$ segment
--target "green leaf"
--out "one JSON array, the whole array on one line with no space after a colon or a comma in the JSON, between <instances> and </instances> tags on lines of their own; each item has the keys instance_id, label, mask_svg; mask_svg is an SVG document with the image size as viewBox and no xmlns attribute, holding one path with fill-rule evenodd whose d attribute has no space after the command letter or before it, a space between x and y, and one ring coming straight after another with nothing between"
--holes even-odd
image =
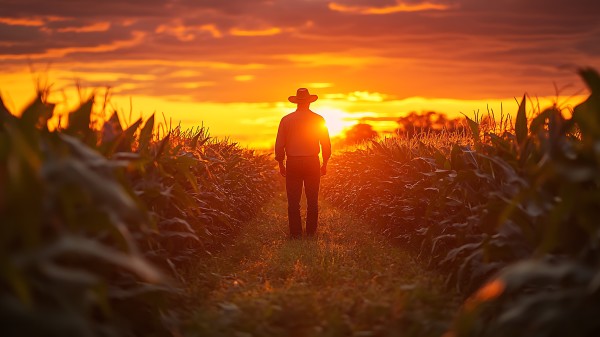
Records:
<instances>
[{"instance_id":1,"label":"green leaf","mask_svg":"<svg viewBox=\"0 0 600 337\"><path fill-rule=\"evenodd\" d=\"M5 129L11 141L11 150L18 154L29 166L33 172L37 172L42 164L42 155L40 151L39 144L37 144L37 132L33 135L17 125L5 124Z\"/></svg>"},{"instance_id":2,"label":"green leaf","mask_svg":"<svg viewBox=\"0 0 600 337\"><path fill-rule=\"evenodd\" d=\"M168 143L171 135L170 131L160 142L154 158L155 161L157 161L160 157L167 146Z\"/></svg>"},{"instance_id":3,"label":"green leaf","mask_svg":"<svg viewBox=\"0 0 600 337\"><path fill-rule=\"evenodd\" d=\"M451 168L454 170L460 170L466 167L466 163L464 157L463 158L463 153L459 146L455 143L452 147L451 152Z\"/></svg>"},{"instance_id":4,"label":"green leaf","mask_svg":"<svg viewBox=\"0 0 600 337\"><path fill-rule=\"evenodd\" d=\"M105 122L102 128L102 144L106 144L113 141L123 133L123 130L117 113L115 110L109 120Z\"/></svg>"},{"instance_id":5,"label":"green leaf","mask_svg":"<svg viewBox=\"0 0 600 337\"><path fill-rule=\"evenodd\" d=\"M434 148L434 157L437 167L439 167L446 168L448 165L449 167L448 161L444 155L436 148Z\"/></svg>"},{"instance_id":6,"label":"green leaf","mask_svg":"<svg viewBox=\"0 0 600 337\"><path fill-rule=\"evenodd\" d=\"M26 125L30 126L34 126L38 128L45 128L47 125L47 121L52 117L55 105L53 104L47 104L43 102L41 95L38 95L34 101L24 110L21 116L21 121Z\"/></svg>"},{"instance_id":7,"label":"green leaf","mask_svg":"<svg viewBox=\"0 0 600 337\"><path fill-rule=\"evenodd\" d=\"M69 121L67 129L67 132L71 134L78 134L86 136L90 133L90 125L92 109L94 102L94 97L92 96L89 100L82 104L74 111L69 114Z\"/></svg>"},{"instance_id":8,"label":"green leaf","mask_svg":"<svg viewBox=\"0 0 600 337\"><path fill-rule=\"evenodd\" d=\"M550 115L552 109L546 109L541 113L536 116L532 121L530 125L530 129L532 133L532 134L536 134L546 125L546 121L549 119Z\"/></svg>"},{"instance_id":9,"label":"green leaf","mask_svg":"<svg viewBox=\"0 0 600 337\"><path fill-rule=\"evenodd\" d=\"M518 144L520 145L524 144L525 140L527 139L528 131L527 125L526 106L526 95L524 95L520 104L517 114L515 124L515 130Z\"/></svg>"},{"instance_id":10,"label":"green leaf","mask_svg":"<svg viewBox=\"0 0 600 337\"><path fill-rule=\"evenodd\" d=\"M131 254L127 254L93 240L82 237L75 236L63 235L54 243L47 248L39 252L41 258L46 259L54 259L62 256L66 254L75 254L79 256L90 256L124 268L135 273L145 281L155 283L160 283L165 281L164 275L156 268L140 256Z\"/></svg>"},{"instance_id":11,"label":"green leaf","mask_svg":"<svg viewBox=\"0 0 600 337\"><path fill-rule=\"evenodd\" d=\"M592 93L592 95L600 95L600 76L596 70L592 68L583 68L579 70L579 75L581 76Z\"/></svg>"},{"instance_id":12,"label":"green leaf","mask_svg":"<svg viewBox=\"0 0 600 337\"><path fill-rule=\"evenodd\" d=\"M73 184L82 188L92 197L94 202L100 207L104 207L108 213L117 216L125 221L136 222L143 220L144 216L138 205L130 196L119 182L113 179L107 178L95 172L85 165L81 160L77 160L73 158L45 162L42 172L45 179L56 183Z\"/></svg>"},{"instance_id":13,"label":"green leaf","mask_svg":"<svg viewBox=\"0 0 600 337\"><path fill-rule=\"evenodd\" d=\"M56 282L56 281L74 286L92 286L100 283L101 279L97 275L82 269L64 266L54 262L48 261L48 262L39 264L40 273L41 272Z\"/></svg>"},{"instance_id":14,"label":"green leaf","mask_svg":"<svg viewBox=\"0 0 600 337\"><path fill-rule=\"evenodd\" d=\"M2 124L7 121L11 119L14 119L14 116L13 116L5 105L3 100L1 96L0 97L0 124Z\"/></svg>"},{"instance_id":15,"label":"green leaf","mask_svg":"<svg viewBox=\"0 0 600 337\"><path fill-rule=\"evenodd\" d=\"M489 134L491 143L494 145L496 151L505 155L509 155L512 157L516 156L515 155L513 150L512 152L511 142L507 139L502 138L496 135L496 134L491 133Z\"/></svg>"},{"instance_id":16,"label":"green leaf","mask_svg":"<svg viewBox=\"0 0 600 337\"><path fill-rule=\"evenodd\" d=\"M59 134L59 138L68 145L72 153L78 158L82 159L87 165L95 167L109 167L109 160L93 149L80 141L78 138L64 134Z\"/></svg>"},{"instance_id":17,"label":"green leaf","mask_svg":"<svg viewBox=\"0 0 600 337\"><path fill-rule=\"evenodd\" d=\"M196 148L199 146L201 146L207 142L210 138L207 134L206 136L205 133L204 128L201 128L198 132L193 138L191 142L191 148L195 149ZM204 135L205 137L200 141L199 145L198 143L199 137Z\"/></svg>"},{"instance_id":18,"label":"green leaf","mask_svg":"<svg viewBox=\"0 0 600 337\"><path fill-rule=\"evenodd\" d=\"M472 137L476 144L480 142L480 133L479 124L465 115L465 117L467 120L467 122L471 131Z\"/></svg>"},{"instance_id":19,"label":"green leaf","mask_svg":"<svg viewBox=\"0 0 600 337\"><path fill-rule=\"evenodd\" d=\"M25 276L20 269L16 268L14 264L8 261L2 261L2 264L0 264L0 276L2 277L2 281L7 283L7 286L11 288L18 297L20 301L27 305L32 305L32 296L31 292L30 287Z\"/></svg>"},{"instance_id":20,"label":"green leaf","mask_svg":"<svg viewBox=\"0 0 600 337\"><path fill-rule=\"evenodd\" d=\"M591 94L588 99L574 108L573 119L579 127L583 136L598 139L600 136L600 76L594 69L588 68L579 70L579 75L583 78L591 92Z\"/></svg>"},{"instance_id":21,"label":"green leaf","mask_svg":"<svg viewBox=\"0 0 600 337\"><path fill-rule=\"evenodd\" d=\"M147 153L149 150L149 146L153 135L154 127L154 113L146 122L144 126L140 132L139 139L139 149L137 149L141 152Z\"/></svg>"},{"instance_id":22,"label":"green leaf","mask_svg":"<svg viewBox=\"0 0 600 337\"><path fill-rule=\"evenodd\" d=\"M140 117L137 121L130 126L123 132L118 140L117 149L118 152L132 152L132 146L135 139L134 135L137 130L142 123L142 119Z\"/></svg>"}]
</instances>

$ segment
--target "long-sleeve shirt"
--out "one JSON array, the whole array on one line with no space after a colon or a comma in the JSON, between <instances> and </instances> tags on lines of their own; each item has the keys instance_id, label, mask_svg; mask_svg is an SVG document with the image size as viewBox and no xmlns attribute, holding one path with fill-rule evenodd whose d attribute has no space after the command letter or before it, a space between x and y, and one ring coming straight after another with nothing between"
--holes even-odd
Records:
<instances>
[{"instance_id":1,"label":"long-sleeve shirt","mask_svg":"<svg viewBox=\"0 0 600 337\"><path fill-rule=\"evenodd\" d=\"M277 135L275 147L275 159L282 162L286 156L319 156L321 146L323 161L327 161L331 155L331 144L328 131L323 117L309 110L298 110L283 117L280 122Z\"/></svg>"}]
</instances>

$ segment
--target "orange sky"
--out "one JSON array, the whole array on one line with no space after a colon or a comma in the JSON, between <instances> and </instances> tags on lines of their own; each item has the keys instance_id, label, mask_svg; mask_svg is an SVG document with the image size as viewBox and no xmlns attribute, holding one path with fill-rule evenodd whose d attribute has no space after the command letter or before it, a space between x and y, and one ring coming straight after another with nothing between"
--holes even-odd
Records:
<instances>
[{"instance_id":1,"label":"orange sky","mask_svg":"<svg viewBox=\"0 0 600 337\"><path fill-rule=\"evenodd\" d=\"M111 86L113 106L128 116L131 97L134 116L163 112L185 127L204 122L215 136L228 136L247 145L266 147L272 144L279 119L295 107L286 100L299 87L307 87L321 98L311 106L331 121L332 132L363 118L371 119L379 131L393 128L395 118L411 111L434 110L454 116L490 107L498 111L502 101L505 111L514 113L516 106L514 99L525 92L549 102L560 87L563 96L586 92L575 74L577 66L600 66L600 4L595 0L486 0L433 1L355 0L158 0L80 1L3 0L0 6L0 91L10 107L18 110L33 94L32 72L42 75L58 91L78 83L87 88ZM69 104L75 104L77 100L71 89L66 91Z\"/></svg>"}]
</instances>

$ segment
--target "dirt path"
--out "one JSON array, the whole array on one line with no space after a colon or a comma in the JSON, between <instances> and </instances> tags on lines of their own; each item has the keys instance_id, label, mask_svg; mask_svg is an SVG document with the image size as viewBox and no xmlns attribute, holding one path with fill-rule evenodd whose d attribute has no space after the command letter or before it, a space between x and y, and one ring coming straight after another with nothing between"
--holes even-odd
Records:
<instances>
[{"instance_id":1,"label":"dirt path","mask_svg":"<svg viewBox=\"0 0 600 337\"><path fill-rule=\"evenodd\" d=\"M264 208L262 214L246 226L235 243L207 262L190 271L192 277L198 281L189 288L190 296L197 300L198 309L193 313L190 326L191 335L206 336L385 336L438 336L442 334L456 306L437 278L422 269L410 256L359 221L332 208L322 204L318 238L307 240L286 240L287 224L285 198L281 196Z\"/></svg>"}]
</instances>

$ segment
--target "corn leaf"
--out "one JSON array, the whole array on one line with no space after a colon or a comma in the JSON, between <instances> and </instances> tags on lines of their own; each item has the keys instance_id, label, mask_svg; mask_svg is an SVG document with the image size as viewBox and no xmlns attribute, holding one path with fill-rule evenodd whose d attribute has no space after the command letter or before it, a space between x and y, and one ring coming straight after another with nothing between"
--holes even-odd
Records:
<instances>
[{"instance_id":1,"label":"corn leaf","mask_svg":"<svg viewBox=\"0 0 600 337\"><path fill-rule=\"evenodd\" d=\"M516 118L515 125L515 130L518 144L522 146L527 138L528 132L527 124L526 107L526 95L524 95L519 106Z\"/></svg>"},{"instance_id":2,"label":"corn leaf","mask_svg":"<svg viewBox=\"0 0 600 337\"><path fill-rule=\"evenodd\" d=\"M479 124L470 118L465 115L468 125L471 131L471 136L472 134L473 139L476 144L480 142L480 131Z\"/></svg>"},{"instance_id":3,"label":"corn leaf","mask_svg":"<svg viewBox=\"0 0 600 337\"><path fill-rule=\"evenodd\" d=\"M95 98L91 97L77 109L69 114L69 121L68 126L66 131L71 134L79 134L83 136L87 136L90 132L90 128L92 108L94 103L94 99Z\"/></svg>"},{"instance_id":4,"label":"corn leaf","mask_svg":"<svg viewBox=\"0 0 600 337\"><path fill-rule=\"evenodd\" d=\"M145 153L149 152L149 146L152 139L152 137L154 129L154 113L146 122L144 126L140 132L139 139L139 151Z\"/></svg>"},{"instance_id":5,"label":"corn leaf","mask_svg":"<svg viewBox=\"0 0 600 337\"><path fill-rule=\"evenodd\" d=\"M51 260L56 259L67 254L74 254L78 256L90 256L124 268L136 274L144 280L148 282L157 283L165 282L166 280L163 274L141 257L121 252L94 240L78 236L63 235L61 238L45 249L39 252L39 257L45 259Z\"/></svg>"},{"instance_id":6,"label":"corn leaf","mask_svg":"<svg viewBox=\"0 0 600 337\"><path fill-rule=\"evenodd\" d=\"M583 136L586 137L600 138L600 76L594 69L581 69L579 73L586 83L591 92L591 94L588 99L574 108L573 119L580 129Z\"/></svg>"},{"instance_id":7,"label":"corn leaf","mask_svg":"<svg viewBox=\"0 0 600 337\"><path fill-rule=\"evenodd\" d=\"M52 117L55 105L51 104L47 104L43 102L41 95L38 95L34 101L24 110L21 116L21 122L28 126L33 126L39 128L45 128L48 120Z\"/></svg>"}]
</instances>

